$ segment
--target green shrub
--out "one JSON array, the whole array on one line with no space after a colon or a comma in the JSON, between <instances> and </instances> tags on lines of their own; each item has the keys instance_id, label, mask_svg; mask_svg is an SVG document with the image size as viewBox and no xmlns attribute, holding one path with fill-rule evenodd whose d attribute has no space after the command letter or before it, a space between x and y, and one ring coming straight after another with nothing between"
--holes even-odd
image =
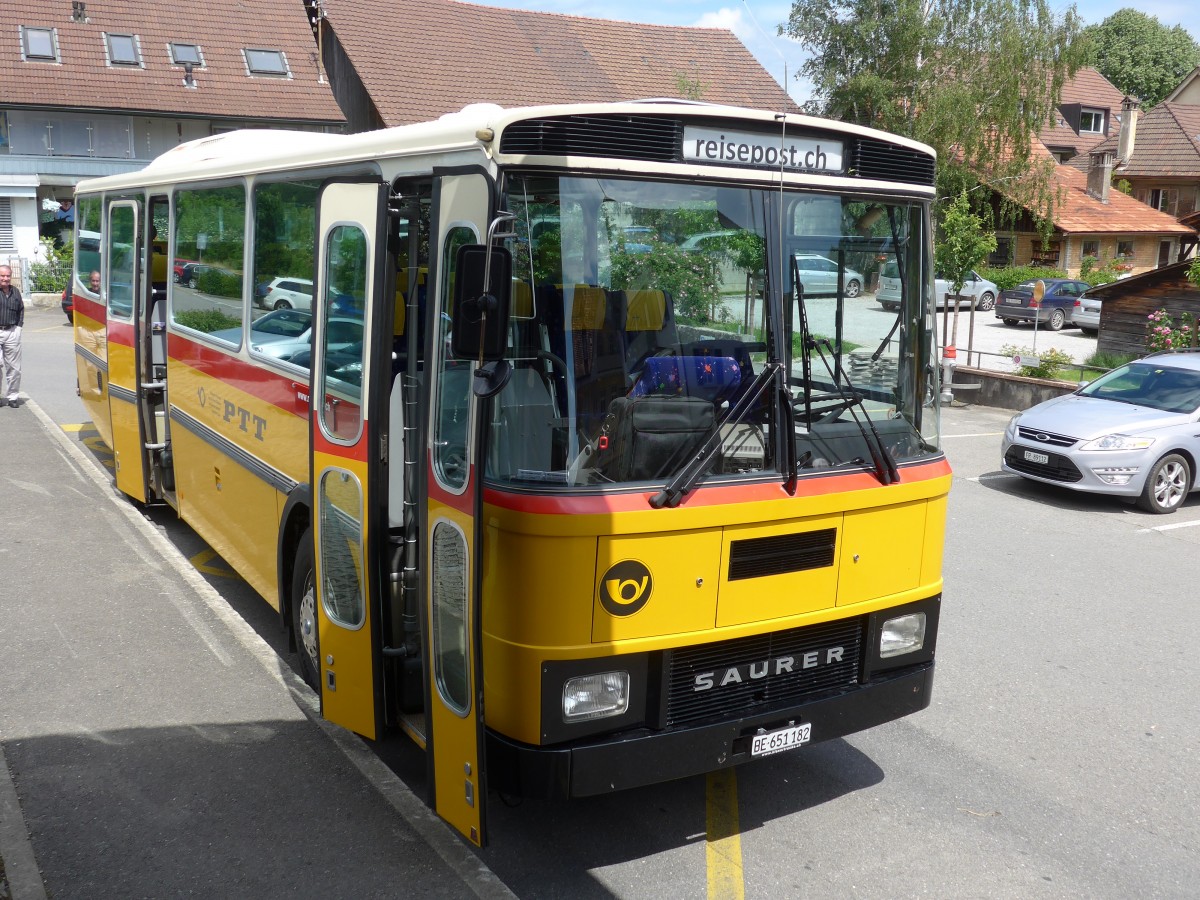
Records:
<instances>
[{"instance_id":1,"label":"green shrub","mask_svg":"<svg viewBox=\"0 0 1200 900\"><path fill-rule=\"evenodd\" d=\"M32 263L30 267L31 289L36 292L61 292L69 282L73 267L73 242L62 243L61 247L56 247L53 239L41 238L42 254L46 261Z\"/></svg>"},{"instance_id":2,"label":"green shrub","mask_svg":"<svg viewBox=\"0 0 1200 900\"><path fill-rule=\"evenodd\" d=\"M1117 368L1139 357L1134 354L1127 354L1108 351L1096 351L1087 358L1084 364L1088 367L1092 368L1109 370Z\"/></svg>"},{"instance_id":3,"label":"green shrub","mask_svg":"<svg viewBox=\"0 0 1200 900\"><path fill-rule=\"evenodd\" d=\"M1047 267L1021 266L1011 266L999 268L988 268L977 270L981 277L994 282L1000 291L1008 290L1023 282L1032 280L1052 278L1068 278L1066 271Z\"/></svg>"},{"instance_id":4,"label":"green shrub","mask_svg":"<svg viewBox=\"0 0 1200 900\"><path fill-rule=\"evenodd\" d=\"M200 273L196 279L196 287L200 291L217 296L238 299L242 297L242 279L240 275L216 269L210 269Z\"/></svg>"},{"instance_id":5,"label":"green shrub","mask_svg":"<svg viewBox=\"0 0 1200 900\"><path fill-rule=\"evenodd\" d=\"M205 310L187 310L178 312L175 316L175 322L180 325L201 332L208 333L241 326L241 319L230 315L218 309L214 308Z\"/></svg>"},{"instance_id":6,"label":"green shrub","mask_svg":"<svg viewBox=\"0 0 1200 900\"><path fill-rule=\"evenodd\" d=\"M1019 347L1015 345L1003 345L999 352L1003 355L1014 357L1018 355L1025 356L1037 356L1041 363L1037 366L1019 366L1016 373L1025 377L1044 379L1058 379L1063 369L1068 366L1073 365L1073 360L1069 353L1055 348L1047 348L1036 354L1030 347Z\"/></svg>"}]
</instances>

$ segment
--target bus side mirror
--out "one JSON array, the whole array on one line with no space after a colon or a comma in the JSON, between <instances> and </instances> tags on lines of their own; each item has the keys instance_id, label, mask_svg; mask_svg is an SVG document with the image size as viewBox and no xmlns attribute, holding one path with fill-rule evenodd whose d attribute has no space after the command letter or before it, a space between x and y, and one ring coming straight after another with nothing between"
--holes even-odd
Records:
<instances>
[{"instance_id":1,"label":"bus side mirror","mask_svg":"<svg viewBox=\"0 0 1200 900\"><path fill-rule=\"evenodd\" d=\"M512 258L508 248L492 246L490 253L490 272L487 271L488 249L487 245L464 245L458 249L454 279L453 316L450 349L455 359L497 361L502 359L506 350L512 283Z\"/></svg>"}]
</instances>

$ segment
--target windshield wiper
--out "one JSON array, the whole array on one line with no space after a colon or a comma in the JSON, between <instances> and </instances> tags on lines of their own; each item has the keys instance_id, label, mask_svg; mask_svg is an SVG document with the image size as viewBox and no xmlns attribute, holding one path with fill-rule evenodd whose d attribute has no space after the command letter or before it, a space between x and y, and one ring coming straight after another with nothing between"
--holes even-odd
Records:
<instances>
[{"instance_id":1,"label":"windshield wiper","mask_svg":"<svg viewBox=\"0 0 1200 900\"><path fill-rule=\"evenodd\" d=\"M727 427L737 426L750 410L754 408L770 383L779 377L783 367L779 362L767 362L751 385L714 425L706 440L694 454L691 459L661 491L648 500L652 508L676 507L693 488L712 460L715 453L724 443L724 432Z\"/></svg>"},{"instance_id":2,"label":"windshield wiper","mask_svg":"<svg viewBox=\"0 0 1200 900\"><path fill-rule=\"evenodd\" d=\"M817 351L831 378L839 403L822 416L822 421L839 414L843 409L849 412L860 432L871 456L877 478L884 485L898 483L901 478L894 458L879 433L864 404L865 395L856 388L841 368L835 373L824 353L820 352L819 344L824 344L832 355L833 349L828 339L816 340L810 339L804 342L806 349L810 348ZM846 394L841 385L842 378L850 388L850 394ZM861 409L862 415L861 420L854 407Z\"/></svg>"}]
</instances>

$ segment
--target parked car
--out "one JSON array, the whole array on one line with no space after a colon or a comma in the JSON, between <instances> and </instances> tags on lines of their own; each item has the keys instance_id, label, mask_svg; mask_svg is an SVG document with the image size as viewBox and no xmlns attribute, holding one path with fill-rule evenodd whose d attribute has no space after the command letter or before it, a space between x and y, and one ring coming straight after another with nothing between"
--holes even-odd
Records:
<instances>
[{"instance_id":1,"label":"parked car","mask_svg":"<svg viewBox=\"0 0 1200 900\"><path fill-rule=\"evenodd\" d=\"M1041 403L1013 417L1002 439L1002 469L1031 480L1056 484L1073 490L1133 498L1142 508L1154 513L1175 512L1195 485L1200 454L1200 436L1195 425L1200 414L1200 350L1158 352L1113 370L1073 393Z\"/></svg>"},{"instance_id":2,"label":"parked car","mask_svg":"<svg viewBox=\"0 0 1200 900\"><path fill-rule=\"evenodd\" d=\"M656 230L648 226L629 226L622 228L625 240L624 251L631 254L638 253L649 253L653 248L653 243L659 240Z\"/></svg>"},{"instance_id":3,"label":"parked car","mask_svg":"<svg viewBox=\"0 0 1200 900\"><path fill-rule=\"evenodd\" d=\"M838 288L838 264L824 256L816 254L796 253L795 257L798 268L798 277L806 295L835 294ZM857 297L862 292L864 278L862 274L848 267L844 267L842 277L842 283L844 287L844 295L849 298Z\"/></svg>"},{"instance_id":4,"label":"parked car","mask_svg":"<svg viewBox=\"0 0 1200 900\"><path fill-rule=\"evenodd\" d=\"M312 322L312 312L287 309L270 312L253 321L250 327L250 345L259 352L263 352L262 348L270 344L296 341L309 334ZM240 344L242 335L241 326L212 332L211 336L235 344Z\"/></svg>"},{"instance_id":5,"label":"parked car","mask_svg":"<svg viewBox=\"0 0 1200 900\"><path fill-rule=\"evenodd\" d=\"M184 269L188 264L195 264L196 261L185 259L180 259L178 258L174 260L173 267L173 280L179 284L182 280Z\"/></svg>"},{"instance_id":6,"label":"parked car","mask_svg":"<svg viewBox=\"0 0 1200 900\"><path fill-rule=\"evenodd\" d=\"M967 296L977 310L986 311L994 308L999 291L996 284L982 277L976 272L972 270L963 285L959 296ZM878 288L876 292L876 299L884 309L891 310L899 309L901 301L899 271L897 263L893 260L885 263L881 268ZM953 283L939 274L935 277L934 294L934 308L943 308L945 304L944 297L952 291Z\"/></svg>"},{"instance_id":7,"label":"parked car","mask_svg":"<svg viewBox=\"0 0 1200 900\"><path fill-rule=\"evenodd\" d=\"M1101 308L1101 301L1098 297L1089 296L1085 293L1079 297L1079 306L1074 310L1073 321L1083 333L1094 336L1098 333Z\"/></svg>"},{"instance_id":8,"label":"parked car","mask_svg":"<svg viewBox=\"0 0 1200 900\"><path fill-rule=\"evenodd\" d=\"M61 303L62 309L66 316L69 323L73 324L73 319L74 301L70 280L64 289L62 294Z\"/></svg>"},{"instance_id":9,"label":"parked car","mask_svg":"<svg viewBox=\"0 0 1200 900\"><path fill-rule=\"evenodd\" d=\"M1076 280L1051 278L1042 280L1046 291L1040 302L1035 303L1033 299L1036 280L1025 281L1012 288L1002 292L995 309L996 316L1009 326L1015 325L1023 321L1036 321L1053 331L1058 331L1066 325L1072 324L1074 312L1079 305L1079 297L1090 287L1088 283Z\"/></svg>"},{"instance_id":10,"label":"parked car","mask_svg":"<svg viewBox=\"0 0 1200 900\"><path fill-rule=\"evenodd\" d=\"M226 276L241 279L237 273L215 265L188 262L183 267L177 282L188 287L196 287L199 277L209 272L216 272Z\"/></svg>"},{"instance_id":11,"label":"parked car","mask_svg":"<svg viewBox=\"0 0 1200 900\"><path fill-rule=\"evenodd\" d=\"M719 253L726 250L728 239L740 232L733 230L720 231L700 233L689 236L679 245L680 249L688 252Z\"/></svg>"},{"instance_id":12,"label":"parked car","mask_svg":"<svg viewBox=\"0 0 1200 900\"><path fill-rule=\"evenodd\" d=\"M275 277L266 287L260 298L256 293L256 303L265 308L272 309L282 309L293 308L311 311L313 292L313 283L310 279L286 277Z\"/></svg>"}]
</instances>

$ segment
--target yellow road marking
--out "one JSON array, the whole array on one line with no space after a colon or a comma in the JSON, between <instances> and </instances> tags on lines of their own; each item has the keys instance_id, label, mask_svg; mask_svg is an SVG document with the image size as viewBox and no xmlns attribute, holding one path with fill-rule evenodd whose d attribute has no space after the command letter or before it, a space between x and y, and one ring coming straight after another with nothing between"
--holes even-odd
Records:
<instances>
[{"instance_id":1,"label":"yellow road marking","mask_svg":"<svg viewBox=\"0 0 1200 900\"><path fill-rule=\"evenodd\" d=\"M94 429L94 424L90 423L65 424L60 426L64 432L75 433Z\"/></svg>"},{"instance_id":2,"label":"yellow road marking","mask_svg":"<svg viewBox=\"0 0 1200 900\"><path fill-rule=\"evenodd\" d=\"M707 777L706 792L706 823L707 895L710 900L744 900L744 885L738 814L736 774L732 767L710 773Z\"/></svg>"},{"instance_id":3,"label":"yellow road marking","mask_svg":"<svg viewBox=\"0 0 1200 900\"><path fill-rule=\"evenodd\" d=\"M239 578L238 574L231 569L208 565L212 560L220 558L216 551L209 548L189 558L191 563L199 572L217 577L231 578L235 579Z\"/></svg>"}]
</instances>

